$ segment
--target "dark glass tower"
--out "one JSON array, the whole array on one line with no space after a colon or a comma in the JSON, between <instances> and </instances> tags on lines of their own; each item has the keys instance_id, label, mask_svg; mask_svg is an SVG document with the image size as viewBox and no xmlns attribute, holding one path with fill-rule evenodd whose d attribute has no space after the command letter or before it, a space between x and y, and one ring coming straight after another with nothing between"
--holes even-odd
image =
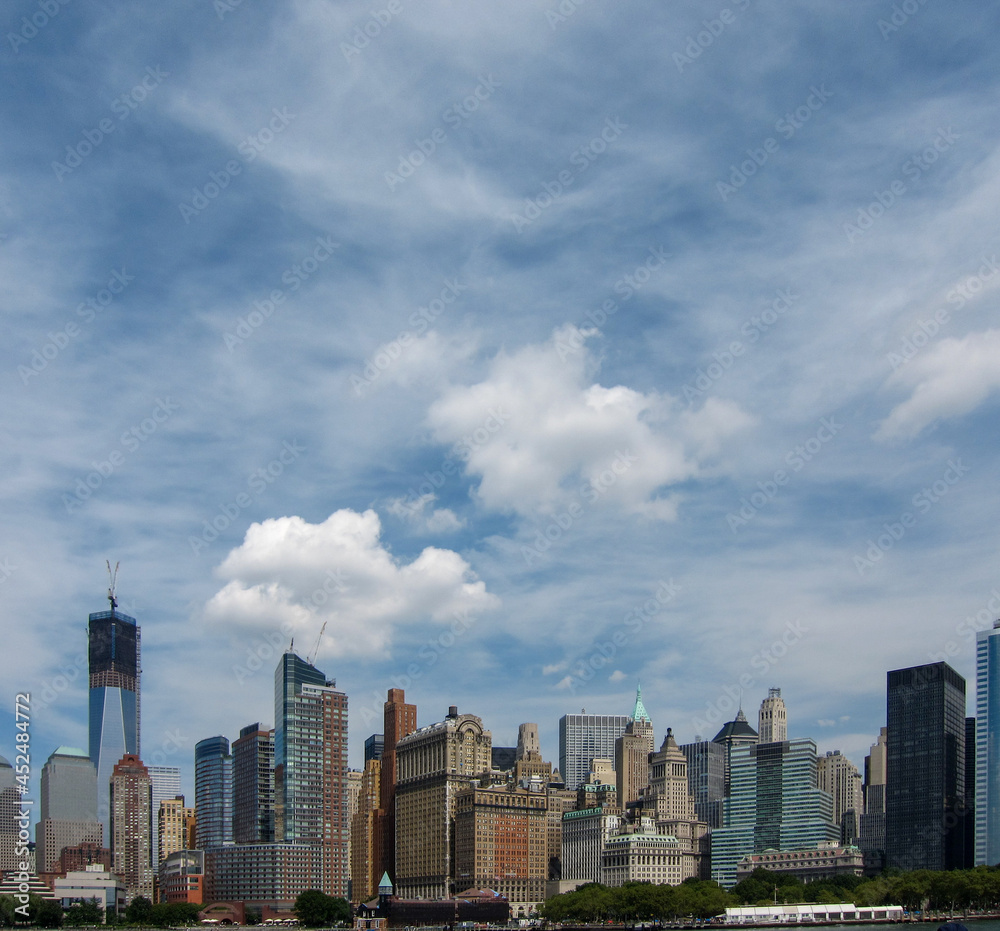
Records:
<instances>
[{"instance_id":1,"label":"dark glass tower","mask_svg":"<svg viewBox=\"0 0 1000 931\"><path fill-rule=\"evenodd\" d=\"M97 770L97 816L104 826L105 837L109 838L109 786L114 767L125 754L140 756L140 630L135 619L118 611L113 598L111 611L89 614L89 755Z\"/></svg>"},{"instance_id":2,"label":"dark glass tower","mask_svg":"<svg viewBox=\"0 0 1000 931\"><path fill-rule=\"evenodd\" d=\"M222 736L216 736L199 741L195 747L195 794L197 847L202 849L233 843L233 760L228 739Z\"/></svg>"},{"instance_id":3,"label":"dark glass tower","mask_svg":"<svg viewBox=\"0 0 1000 931\"><path fill-rule=\"evenodd\" d=\"M886 811L886 865L908 871L916 869L945 870L965 867L964 828L966 701L966 680L944 661L887 672L887 762L885 799Z\"/></svg>"}]
</instances>

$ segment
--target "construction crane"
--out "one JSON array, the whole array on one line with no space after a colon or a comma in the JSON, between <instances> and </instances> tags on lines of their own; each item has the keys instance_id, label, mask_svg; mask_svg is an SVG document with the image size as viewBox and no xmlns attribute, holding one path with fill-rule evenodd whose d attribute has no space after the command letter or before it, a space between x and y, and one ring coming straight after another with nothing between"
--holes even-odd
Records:
<instances>
[{"instance_id":1,"label":"construction crane","mask_svg":"<svg viewBox=\"0 0 1000 931\"><path fill-rule=\"evenodd\" d=\"M307 657L306 661L311 664L317 653L324 633L327 625L327 621L324 621L314 647L310 654Z\"/></svg>"},{"instance_id":2,"label":"construction crane","mask_svg":"<svg viewBox=\"0 0 1000 931\"><path fill-rule=\"evenodd\" d=\"M113 613L118 604L116 597L116 584L117 574L120 563L116 562L114 570L111 569L109 560L106 560L107 569L109 574L110 586L108 590L108 598Z\"/></svg>"}]
</instances>

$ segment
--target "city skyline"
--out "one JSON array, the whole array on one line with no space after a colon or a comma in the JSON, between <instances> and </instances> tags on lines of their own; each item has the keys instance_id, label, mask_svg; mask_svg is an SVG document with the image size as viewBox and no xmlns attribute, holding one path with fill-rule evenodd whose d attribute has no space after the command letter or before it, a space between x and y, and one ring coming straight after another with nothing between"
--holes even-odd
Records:
<instances>
[{"instance_id":1,"label":"city skyline","mask_svg":"<svg viewBox=\"0 0 1000 931\"><path fill-rule=\"evenodd\" d=\"M115 597L142 630L141 758L148 767L178 767L191 805L195 743L273 721L272 669L291 644L350 697L349 765L361 768L363 740L380 729L386 689L403 689L425 727L454 705L483 719L497 746L515 746L518 724L537 721L543 756L556 761L558 719L567 714L627 715L638 681L659 742L669 727L680 745L712 737L742 703L750 721L768 689L781 687L791 737L843 752L858 768L885 722L885 671L944 660L974 683L976 634L1000 615L996 557L1000 327L999 321L1000 128L989 102L999 81L998 9L925 5L902 17L891 0L858 10L827 0L805 8L769 0L595 5L522 0L487 10L444 3L297 5L282 15L246 4L182 0L150 18L120 2L98 8L61 4L55 17L22 0L4 30L10 91L0 105L15 133L0 162L0 266L7 284L4 306L0 598L14 668L4 680L0 754L12 760L15 695L30 692L33 760L88 743L88 615L106 608L104 562L121 563Z\"/></svg>"}]
</instances>

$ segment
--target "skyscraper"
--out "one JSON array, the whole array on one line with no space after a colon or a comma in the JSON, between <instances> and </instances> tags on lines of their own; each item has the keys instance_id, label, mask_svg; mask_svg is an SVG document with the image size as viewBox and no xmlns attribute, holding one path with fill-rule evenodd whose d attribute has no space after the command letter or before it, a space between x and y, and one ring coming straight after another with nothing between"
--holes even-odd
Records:
<instances>
[{"instance_id":1,"label":"skyscraper","mask_svg":"<svg viewBox=\"0 0 1000 931\"><path fill-rule=\"evenodd\" d=\"M135 619L118 611L113 594L108 593L112 610L89 614L89 756L96 768L97 814L104 827L105 836L109 837L109 783L114 767L125 754L138 756L140 752L140 723L141 633Z\"/></svg>"},{"instance_id":2,"label":"skyscraper","mask_svg":"<svg viewBox=\"0 0 1000 931\"><path fill-rule=\"evenodd\" d=\"M161 863L171 854L181 850L191 849L196 841L192 827L196 822L196 810L192 807L186 807L183 794L172 798L161 800L154 816L158 829L158 858Z\"/></svg>"},{"instance_id":3,"label":"skyscraper","mask_svg":"<svg viewBox=\"0 0 1000 931\"><path fill-rule=\"evenodd\" d=\"M629 722L628 715L593 715L581 710L581 714L568 714L559 719L559 771L563 778L566 788L574 791L587 781L594 758L615 759L615 741L623 735Z\"/></svg>"},{"instance_id":4,"label":"skyscraper","mask_svg":"<svg viewBox=\"0 0 1000 931\"><path fill-rule=\"evenodd\" d=\"M945 662L888 671L887 682L886 866L907 870L920 869L943 870L964 867L965 680Z\"/></svg>"},{"instance_id":5,"label":"skyscraper","mask_svg":"<svg viewBox=\"0 0 1000 931\"><path fill-rule=\"evenodd\" d=\"M147 766L151 781L152 805L152 832L151 851L153 860L152 864L154 875L158 873L160 857L159 830L159 811L161 802L168 799L173 799L180 795L181 790L180 779L180 771L179 767L157 766Z\"/></svg>"},{"instance_id":6,"label":"skyscraper","mask_svg":"<svg viewBox=\"0 0 1000 931\"><path fill-rule=\"evenodd\" d=\"M350 872L348 858L349 834L347 790L348 703L346 694L314 666L293 653L286 651L279 662L275 674L275 839L319 848L321 868L320 889L328 895L347 897Z\"/></svg>"},{"instance_id":7,"label":"skyscraper","mask_svg":"<svg viewBox=\"0 0 1000 931\"><path fill-rule=\"evenodd\" d=\"M688 779L690 790L694 798L695 813L699 821L707 823L710 828L720 827L722 823L722 804L725 794L727 750L722 744L706 740L699 740L694 743L683 745L679 748L685 755L688 766Z\"/></svg>"},{"instance_id":8,"label":"skyscraper","mask_svg":"<svg viewBox=\"0 0 1000 931\"><path fill-rule=\"evenodd\" d=\"M818 775L817 780L819 788L829 793L834 801L834 821L841 829L841 843L856 845L858 840L859 818L863 810L862 777L857 767L838 750L828 752L823 756L818 757Z\"/></svg>"},{"instance_id":9,"label":"skyscraper","mask_svg":"<svg viewBox=\"0 0 1000 931\"><path fill-rule=\"evenodd\" d=\"M815 743L810 739L793 740L736 746L732 749L730 794L724 804L724 826L712 832L712 878L727 886L735 884L737 863L744 856L769 850L784 851L814 849L819 843L839 843L840 830L833 822L833 798L817 787L817 756Z\"/></svg>"},{"instance_id":10,"label":"skyscraper","mask_svg":"<svg viewBox=\"0 0 1000 931\"><path fill-rule=\"evenodd\" d=\"M768 697L762 701L759 713L759 743L783 741L787 740L787 713L784 701L781 697L781 688L769 688Z\"/></svg>"},{"instance_id":11,"label":"skyscraper","mask_svg":"<svg viewBox=\"0 0 1000 931\"><path fill-rule=\"evenodd\" d=\"M732 757L735 748L742 746L757 744L760 740L759 736L749 724L741 707L734 720L725 724L714 738L712 742L721 746L724 750L724 797L729 797L731 789L731 779Z\"/></svg>"},{"instance_id":12,"label":"skyscraper","mask_svg":"<svg viewBox=\"0 0 1000 931\"><path fill-rule=\"evenodd\" d=\"M236 844L257 843L268 843L274 841L274 730L261 727L258 722L241 728L239 737L232 745L233 767L233 838Z\"/></svg>"},{"instance_id":13,"label":"skyscraper","mask_svg":"<svg viewBox=\"0 0 1000 931\"><path fill-rule=\"evenodd\" d=\"M976 646L976 747L975 840L975 866L1000 864L1000 619L990 629L978 631Z\"/></svg>"},{"instance_id":14,"label":"skyscraper","mask_svg":"<svg viewBox=\"0 0 1000 931\"><path fill-rule=\"evenodd\" d=\"M147 769L139 758L133 755L124 755L113 768L110 783L110 815L113 870L125 883L127 904L139 895L153 900L153 881L151 845L151 780Z\"/></svg>"},{"instance_id":15,"label":"skyscraper","mask_svg":"<svg viewBox=\"0 0 1000 931\"><path fill-rule=\"evenodd\" d=\"M82 750L63 746L52 753L42 768L40 783L40 820L36 829L36 868L39 873L55 871L63 847L74 847L82 843L96 843L99 847L103 842L103 828L97 817L96 769L93 763Z\"/></svg>"},{"instance_id":16,"label":"skyscraper","mask_svg":"<svg viewBox=\"0 0 1000 931\"><path fill-rule=\"evenodd\" d=\"M200 740L195 747L195 798L197 845L200 850L232 843L233 807L233 763L228 740L223 735Z\"/></svg>"},{"instance_id":17,"label":"skyscraper","mask_svg":"<svg viewBox=\"0 0 1000 931\"><path fill-rule=\"evenodd\" d=\"M417 705L405 701L405 690L392 688L387 691L387 698L383 708L383 746L380 771L380 808L374 819L374 828L378 836L373 839L374 855L379 864L378 879L385 872L396 881L396 809L395 798L397 778L397 764L396 747L399 741L417 730Z\"/></svg>"},{"instance_id":18,"label":"skyscraper","mask_svg":"<svg viewBox=\"0 0 1000 931\"><path fill-rule=\"evenodd\" d=\"M882 727L876 743L871 746L869 754L865 757L865 769L863 787L863 813L860 820L859 841L858 845L864 854L866 865L874 871L880 871L884 864L886 840L885 815L885 798L887 755L887 727Z\"/></svg>"}]
</instances>

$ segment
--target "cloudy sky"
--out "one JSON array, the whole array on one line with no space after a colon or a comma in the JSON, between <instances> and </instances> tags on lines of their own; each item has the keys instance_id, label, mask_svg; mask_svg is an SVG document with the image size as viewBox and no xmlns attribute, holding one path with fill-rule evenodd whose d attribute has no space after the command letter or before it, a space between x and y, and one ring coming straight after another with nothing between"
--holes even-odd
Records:
<instances>
[{"instance_id":1,"label":"cloudy sky","mask_svg":"<svg viewBox=\"0 0 1000 931\"><path fill-rule=\"evenodd\" d=\"M997 555L1000 356L1000 158L998 10L970 2L555 2L456 3L184 0L160 6L16 0L4 12L0 248L4 304L0 588L7 656L1 753L12 756L14 693L32 692L35 762L63 743L86 747L86 614L106 608L106 560L120 561L119 602L143 627L143 758L182 767L189 792L194 742L273 717L273 665L291 640L351 696L351 765L358 767L388 687L403 686L422 726L441 719L450 703L482 716L498 745L513 745L519 721L538 722L546 757L557 757L557 719L566 712L628 713L638 681L658 734L711 737L741 697L752 718L770 686L783 689L792 733L861 762L885 717L885 670L945 657L971 677L975 631L1000 613Z\"/></svg>"}]
</instances>

